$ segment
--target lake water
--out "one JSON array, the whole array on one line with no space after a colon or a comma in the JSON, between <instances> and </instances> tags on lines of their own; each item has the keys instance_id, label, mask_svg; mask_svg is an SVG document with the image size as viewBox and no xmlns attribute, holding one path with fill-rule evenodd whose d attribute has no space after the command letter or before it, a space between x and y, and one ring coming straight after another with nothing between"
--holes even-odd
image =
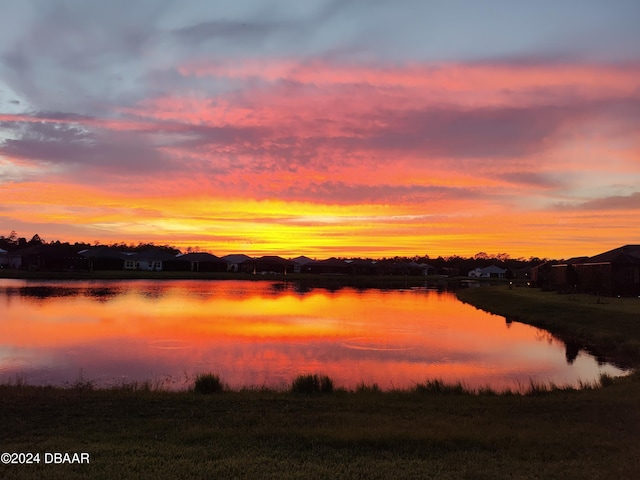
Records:
<instances>
[{"instance_id":1,"label":"lake water","mask_svg":"<svg viewBox=\"0 0 640 480\"><path fill-rule=\"evenodd\" d=\"M586 352L573 352L545 331L483 312L458 301L453 294L421 288L401 290L301 288L294 284L264 281L29 281L0 279L0 382L42 385L65 385L88 380L101 387L148 381L153 385L173 389L184 389L198 372L216 372L233 388L266 386L285 389L299 373L320 373L329 375L338 387L355 388L359 383L378 384L382 389L409 388L430 378L463 383L472 388L490 386L496 389L527 387L531 381L573 386L597 380L602 372L614 376L626 373L611 364L600 364Z\"/></svg>"}]
</instances>

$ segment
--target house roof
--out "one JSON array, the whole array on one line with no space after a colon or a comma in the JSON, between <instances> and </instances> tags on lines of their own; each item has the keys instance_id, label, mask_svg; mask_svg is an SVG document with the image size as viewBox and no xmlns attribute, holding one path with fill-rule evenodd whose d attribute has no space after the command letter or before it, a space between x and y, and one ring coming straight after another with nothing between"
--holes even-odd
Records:
<instances>
[{"instance_id":1,"label":"house roof","mask_svg":"<svg viewBox=\"0 0 640 480\"><path fill-rule=\"evenodd\" d=\"M160 249L152 248L154 249L149 249L139 252L134 256L128 258L135 258L135 260L154 261L161 261L172 260L176 258L176 256L164 250Z\"/></svg>"},{"instance_id":2,"label":"house roof","mask_svg":"<svg viewBox=\"0 0 640 480\"><path fill-rule=\"evenodd\" d=\"M267 255L269 256L263 256L254 260L257 263L264 263L288 265L293 263L292 261L284 259L284 258L277 256L271 256Z\"/></svg>"},{"instance_id":3,"label":"house roof","mask_svg":"<svg viewBox=\"0 0 640 480\"><path fill-rule=\"evenodd\" d=\"M355 259L346 260L346 262L350 264L350 265L365 266L371 266L375 264L376 263L370 260L366 260L357 258Z\"/></svg>"},{"instance_id":4,"label":"house roof","mask_svg":"<svg viewBox=\"0 0 640 480\"><path fill-rule=\"evenodd\" d=\"M409 267L414 268L428 269L432 269L433 267L429 265L424 263L420 263L414 262L413 261L408 264Z\"/></svg>"},{"instance_id":5,"label":"house roof","mask_svg":"<svg viewBox=\"0 0 640 480\"><path fill-rule=\"evenodd\" d=\"M319 261L312 262L314 263L312 264L334 267L345 267L348 265L345 261L338 259L334 257L331 257L331 258Z\"/></svg>"},{"instance_id":6,"label":"house roof","mask_svg":"<svg viewBox=\"0 0 640 480\"><path fill-rule=\"evenodd\" d=\"M176 260L181 260L193 262L224 262L224 260L217 256L209 253L203 252L192 252L175 257Z\"/></svg>"},{"instance_id":7,"label":"house roof","mask_svg":"<svg viewBox=\"0 0 640 480\"><path fill-rule=\"evenodd\" d=\"M505 273L506 269L501 268L494 265L491 265L481 269L482 274L491 273Z\"/></svg>"},{"instance_id":8,"label":"house roof","mask_svg":"<svg viewBox=\"0 0 640 480\"><path fill-rule=\"evenodd\" d=\"M292 260L293 262L300 265L305 265L311 262L313 262L313 259L310 258L305 256L300 256L293 259Z\"/></svg>"},{"instance_id":9,"label":"house roof","mask_svg":"<svg viewBox=\"0 0 640 480\"><path fill-rule=\"evenodd\" d=\"M78 247L75 245L64 244L39 244L28 246L22 249L16 250L9 255L13 257L28 256L32 255L36 256L40 255L49 256L56 256L73 257L78 255Z\"/></svg>"},{"instance_id":10,"label":"house roof","mask_svg":"<svg viewBox=\"0 0 640 480\"><path fill-rule=\"evenodd\" d=\"M228 263L233 264L239 264L251 259L252 258L248 256L243 254L231 254L220 257Z\"/></svg>"},{"instance_id":11,"label":"house roof","mask_svg":"<svg viewBox=\"0 0 640 480\"><path fill-rule=\"evenodd\" d=\"M571 265L576 264L583 263L589 259L590 258L585 256L581 256L579 257L574 257L570 258L563 263L566 264Z\"/></svg>"},{"instance_id":12,"label":"house roof","mask_svg":"<svg viewBox=\"0 0 640 480\"><path fill-rule=\"evenodd\" d=\"M625 262L637 263L640 259L640 245L626 245L588 258L584 263L592 263L609 262L613 263L622 261Z\"/></svg>"},{"instance_id":13,"label":"house roof","mask_svg":"<svg viewBox=\"0 0 640 480\"><path fill-rule=\"evenodd\" d=\"M124 259L127 255L123 253L114 248L103 246L93 247L77 252L81 255L87 258L101 258Z\"/></svg>"}]
</instances>

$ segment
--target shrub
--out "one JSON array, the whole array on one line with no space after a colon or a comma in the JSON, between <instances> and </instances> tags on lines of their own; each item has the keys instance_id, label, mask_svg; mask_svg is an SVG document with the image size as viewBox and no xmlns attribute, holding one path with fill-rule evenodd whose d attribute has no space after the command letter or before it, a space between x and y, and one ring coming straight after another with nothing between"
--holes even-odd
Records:
<instances>
[{"instance_id":1,"label":"shrub","mask_svg":"<svg viewBox=\"0 0 640 480\"><path fill-rule=\"evenodd\" d=\"M600 377L599 382L601 387L607 387L613 385L615 382L615 377L614 377L604 372L600 374Z\"/></svg>"},{"instance_id":2,"label":"shrub","mask_svg":"<svg viewBox=\"0 0 640 480\"><path fill-rule=\"evenodd\" d=\"M207 374L201 374L197 375L194 385L194 390L196 393L205 394L221 393L223 390L223 385L219 376L220 375L214 374L209 373Z\"/></svg>"},{"instance_id":3,"label":"shrub","mask_svg":"<svg viewBox=\"0 0 640 480\"><path fill-rule=\"evenodd\" d=\"M327 375L310 374L306 375L300 375L292 382L292 392L309 394L316 393L332 393L334 389L333 381Z\"/></svg>"}]
</instances>

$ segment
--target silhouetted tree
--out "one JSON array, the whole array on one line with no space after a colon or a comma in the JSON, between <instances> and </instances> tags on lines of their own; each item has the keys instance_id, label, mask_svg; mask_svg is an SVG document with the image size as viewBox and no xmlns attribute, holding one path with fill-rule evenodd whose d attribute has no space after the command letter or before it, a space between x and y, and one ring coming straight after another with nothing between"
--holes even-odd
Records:
<instances>
[{"instance_id":1,"label":"silhouetted tree","mask_svg":"<svg viewBox=\"0 0 640 480\"><path fill-rule=\"evenodd\" d=\"M40 236L36 233L37 234L34 234L32 238L29 240L28 245L41 245L44 243Z\"/></svg>"}]
</instances>

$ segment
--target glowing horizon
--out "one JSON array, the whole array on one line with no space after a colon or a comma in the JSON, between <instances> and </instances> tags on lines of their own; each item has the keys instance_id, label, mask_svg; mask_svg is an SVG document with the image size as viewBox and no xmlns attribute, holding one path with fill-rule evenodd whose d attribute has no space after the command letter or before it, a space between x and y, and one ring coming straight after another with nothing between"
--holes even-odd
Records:
<instances>
[{"instance_id":1,"label":"glowing horizon","mask_svg":"<svg viewBox=\"0 0 640 480\"><path fill-rule=\"evenodd\" d=\"M17 25L0 33L0 155L0 234L39 235L47 240L170 244L182 249L193 246L217 254L339 256L472 255L480 251L526 257L562 258L594 254L640 240L640 57L628 46L637 29L630 22L639 7L632 2L616 10L566 2L551 22L534 6L512 8L501 24L481 10L471 17L453 5L428 14L467 26L456 37L435 27L428 39L421 23L401 13L424 14L422 2L409 2L408 10L386 1L364 9L350 3L338 8L320 0L299 6L277 1L265 16L256 15L257 4L249 1L213 12L204 5L145 3L131 8L129 22L98 2L85 12L51 8L38 10L28 3L9 7ZM521 36L510 38L514 50L505 51L503 42L485 34L488 29L505 34L517 23ZM382 28L396 30L391 49L371 33ZM583 32L607 32L595 46ZM545 38L562 39L562 49L544 42ZM304 34L293 25L298 21L309 27ZM431 48L415 49L417 39ZM481 25L482 41L473 35ZM341 23L357 15L359 22Z\"/></svg>"}]
</instances>

